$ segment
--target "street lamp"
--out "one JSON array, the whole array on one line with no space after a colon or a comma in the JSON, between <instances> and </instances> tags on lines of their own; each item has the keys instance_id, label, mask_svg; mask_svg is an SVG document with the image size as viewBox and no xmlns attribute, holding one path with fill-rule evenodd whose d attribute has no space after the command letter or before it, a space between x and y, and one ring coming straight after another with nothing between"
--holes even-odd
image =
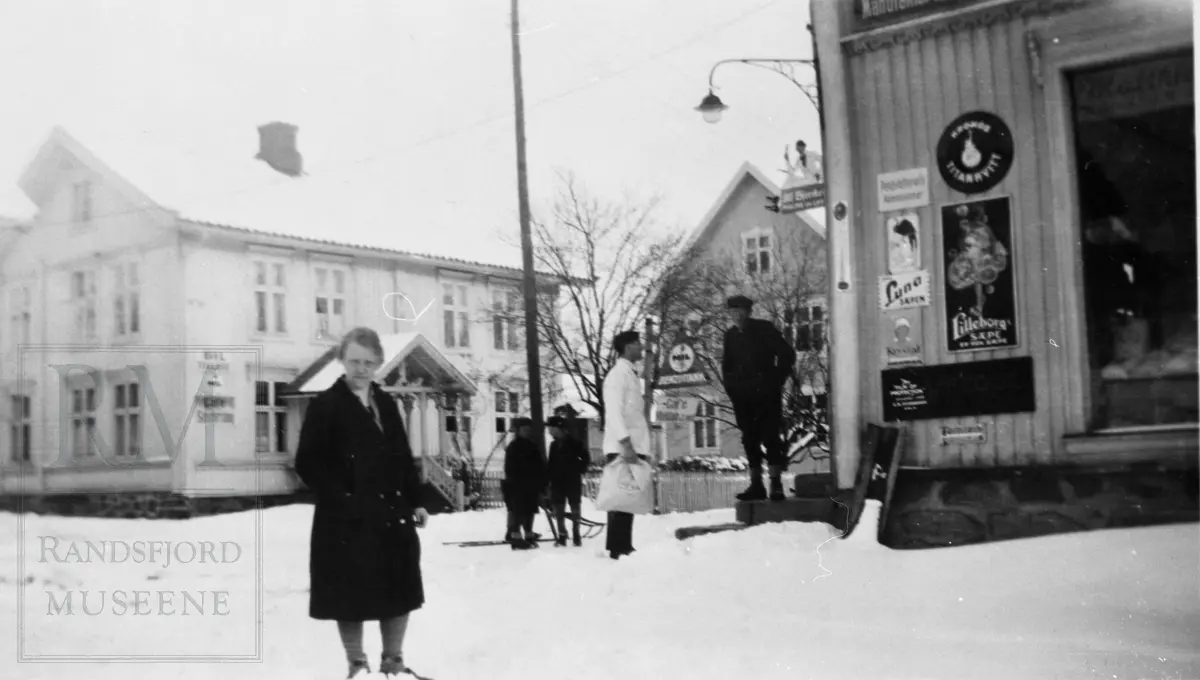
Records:
<instances>
[{"instance_id":1,"label":"street lamp","mask_svg":"<svg viewBox=\"0 0 1200 680\"><path fill-rule=\"evenodd\" d=\"M799 88L820 113L819 91L816 86L802 84L795 75L794 66L798 64L816 67L815 60L789 59L760 59L727 59L716 62L711 69L709 79L709 92L695 109L701 113L707 123L716 123L720 121L724 111L729 108L714 92L717 88L714 83L714 76L717 68L726 63L739 63L766 69L782 75Z\"/></svg>"}]
</instances>

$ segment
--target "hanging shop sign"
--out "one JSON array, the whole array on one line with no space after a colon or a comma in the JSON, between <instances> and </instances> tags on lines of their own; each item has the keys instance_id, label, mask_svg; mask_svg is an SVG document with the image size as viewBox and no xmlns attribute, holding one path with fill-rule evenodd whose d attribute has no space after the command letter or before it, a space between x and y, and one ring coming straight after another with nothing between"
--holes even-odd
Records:
<instances>
[{"instance_id":1,"label":"hanging shop sign","mask_svg":"<svg viewBox=\"0 0 1200 680\"><path fill-rule=\"evenodd\" d=\"M927 168L922 167L883 173L877 176L879 212L885 212L923 207L929 205L929 188Z\"/></svg>"},{"instance_id":2,"label":"hanging shop sign","mask_svg":"<svg viewBox=\"0 0 1200 680\"><path fill-rule=\"evenodd\" d=\"M892 275L914 272L920 269L920 219L916 213L904 213L887 219L885 225L888 242L888 251L889 271Z\"/></svg>"},{"instance_id":3,"label":"hanging shop sign","mask_svg":"<svg viewBox=\"0 0 1200 680\"><path fill-rule=\"evenodd\" d=\"M954 418L993 414L1031 412L1037 410L1034 389L1033 360L1030 356L1007 359L886 369L881 372L881 385L883 401L883 417L885 421L903 421Z\"/></svg>"},{"instance_id":4,"label":"hanging shop sign","mask_svg":"<svg viewBox=\"0 0 1200 680\"><path fill-rule=\"evenodd\" d=\"M942 239L945 271L944 280L945 308L948 349L952 352L978 351L1018 346L1019 342L1015 293L1015 259L1012 255L1013 238L1010 197L999 197L943 206L941 210Z\"/></svg>"},{"instance_id":5,"label":"hanging shop sign","mask_svg":"<svg viewBox=\"0 0 1200 680\"><path fill-rule=\"evenodd\" d=\"M928 306L930 302L930 277L928 271L916 271L903 274L879 277L879 302L881 310L886 311Z\"/></svg>"},{"instance_id":6,"label":"hanging shop sign","mask_svg":"<svg viewBox=\"0 0 1200 680\"><path fill-rule=\"evenodd\" d=\"M678 396L660 393L655 396L654 402L655 410L655 420L665 422L675 422L693 420L696 416L700 402L699 398Z\"/></svg>"},{"instance_id":7,"label":"hanging shop sign","mask_svg":"<svg viewBox=\"0 0 1200 680\"><path fill-rule=\"evenodd\" d=\"M703 386L708 384L708 378L702 369L700 359L696 349L697 343L694 338L686 334L681 334L675 338L668 351L663 358L654 388L665 389Z\"/></svg>"},{"instance_id":8,"label":"hanging shop sign","mask_svg":"<svg viewBox=\"0 0 1200 680\"><path fill-rule=\"evenodd\" d=\"M987 442L987 426L983 422L979 424L944 426L938 428L941 446L948 446L968 444L982 444Z\"/></svg>"},{"instance_id":9,"label":"hanging shop sign","mask_svg":"<svg viewBox=\"0 0 1200 680\"><path fill-rule=\"evenodd\" d=\"M973 111L959 116L944 130L937 144L936 155L939 171L943 179L950 188L966 194L976 194L986 192L998 185L1008 173L1012 165L1014 156L1014 142L1008 126L996 115L983 111Z\"/></svg>"},{"instance_id":10,"label":"hanging shop sign","mask_svg":"<svg viewBox=\"0 0 1200 680\"><path fill-rule=\"evenodd\" d=\"M781 196L779 205L780 213L788 214L810 209L819 208L825 206L825 183L815 183L784 188L781 192Z\"/></svg>"},{"instance_id":11,"label":"hanging shop sign","mask_svg":"<svg viewBox=\"0 0 1200 680\"><path fill-rule=\"evenodd\" d=\"M909 312L891 317L891 334L885 347L885 363L889 366L919 364L923 362L922 347L919 337L919 312Z\"/></svg>"}]
</instances>

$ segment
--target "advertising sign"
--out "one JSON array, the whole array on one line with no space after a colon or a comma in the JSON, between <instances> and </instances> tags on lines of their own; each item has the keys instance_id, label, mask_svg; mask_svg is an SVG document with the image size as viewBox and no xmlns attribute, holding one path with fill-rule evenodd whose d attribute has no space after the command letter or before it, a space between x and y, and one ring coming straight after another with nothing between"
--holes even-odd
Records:
<instances>
[{"instance_id":1,"label":"advertising sign","mask_svg":"<svg viewBox=\"0 0 1200 680\"><path fill-rule=\"evenodd\" d=\"M952 352L977 351L1018 346L1019 342L1015 293L1015 259L1012 255L1013 237L1009 196L943 206L941 212L943 253L945 266L944 289L948 349Z\"/></svg>"},{"instance_id":2,"label":"advertising sign","mask_svg":"<svg viewBox=\"0 0 1200 680\"><path fill-rule=\"evenodd\" d=\"M702 386L708 384L708 379L702 368L700 360L695 348L697 344L695 339L686 334L681 334L676 337L663 358L655 385L655 389L665 389Z\"/></svg>"},{"instance_id":3,"label":"advertising sign","mask_svg":"<svg viewBox=\"0 0 1200 680\"><path fill-rule=\"evenodd\" d=\"M904 210L923 207L929 205L929 188L927 168L922 167L883 173L877 175L879 208L881 213L899 210Z\"/></svg>"}]
</instances>

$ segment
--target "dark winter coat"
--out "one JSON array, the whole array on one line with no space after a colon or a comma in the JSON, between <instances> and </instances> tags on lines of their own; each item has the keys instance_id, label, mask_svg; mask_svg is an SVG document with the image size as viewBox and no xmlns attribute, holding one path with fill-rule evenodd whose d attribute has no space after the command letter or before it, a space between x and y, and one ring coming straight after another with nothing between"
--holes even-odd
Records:
<instances>
[{"instance_id":1,"label":"dark winter coat","mask_svg":"<svg viewBox=\"0 0 1200 680\"><path fill-rule=\"evenodd\" d=\"M733 401L753 400L768 397L773 398L781 393L783 386L790 375L796 359L795 351L772 322L760 319L748 319L744 330L732 325L724 334L722 369L723 381L727 392Z\"/></svg>"},{"instance_id":2,"label":"dark winter coat","mask_svg":"<svg viewBox=\"0 0 1200 680\"><path fill-rule=\"evenodd\" d=\"M590 456L583 444L567 433L560 439L553 440L550 446L547 472L551 489L561 493L577 492L581 489L582 481L582 476L586 471L590 463Z\"/></svg>"},{"instance_id":3,"label":"dark winter coat","mask_svg":"<svg viewBox=\"0 0 1200 680\"><path fill-rule=\"evenodd\" d=\"M506 447L504 467L505 479L505 499L509 511L520 514L536 514L539 508L539 500L547 485L546 465L535 443L531 440L516 436Z\"/></svg>"},{"instance_id":4,"label":"dark winter coat","mask_svg":"<svg viewBox=\"0 0 1200 680\"><path fill-rule=\"evenodd\" d=\"M338 381L311 401L303 422L295 465L296 472L315 495L310 554L310 616L315 619L350 621L380 620L405 614L423 605L424 595L420 564L420 545L413 519L414 508L423 507L422 485L395 400L372 383L371 398L382 425L382 431L344 379Z\"/></svg>"}]
</instances>

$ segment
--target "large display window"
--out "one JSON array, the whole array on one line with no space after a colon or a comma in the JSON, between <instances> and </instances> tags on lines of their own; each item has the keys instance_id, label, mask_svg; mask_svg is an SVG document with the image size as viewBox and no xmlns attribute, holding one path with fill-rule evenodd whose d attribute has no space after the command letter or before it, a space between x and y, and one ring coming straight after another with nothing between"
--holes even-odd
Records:
<instances>
[{"instance_id":1,"label":"large display window","mask_svg":"<svg viewBox=\"0 0 1200 680\"><path fill-rule=\"evenodd\" d=\"M1193 56L1190 50L1069 72L1081 222L1078 226L1082 253L1092 405L1091 429L1152 427L1200 423L1197 401L1197 336L1196 193Z\"/></svg>"}]
</instances>

